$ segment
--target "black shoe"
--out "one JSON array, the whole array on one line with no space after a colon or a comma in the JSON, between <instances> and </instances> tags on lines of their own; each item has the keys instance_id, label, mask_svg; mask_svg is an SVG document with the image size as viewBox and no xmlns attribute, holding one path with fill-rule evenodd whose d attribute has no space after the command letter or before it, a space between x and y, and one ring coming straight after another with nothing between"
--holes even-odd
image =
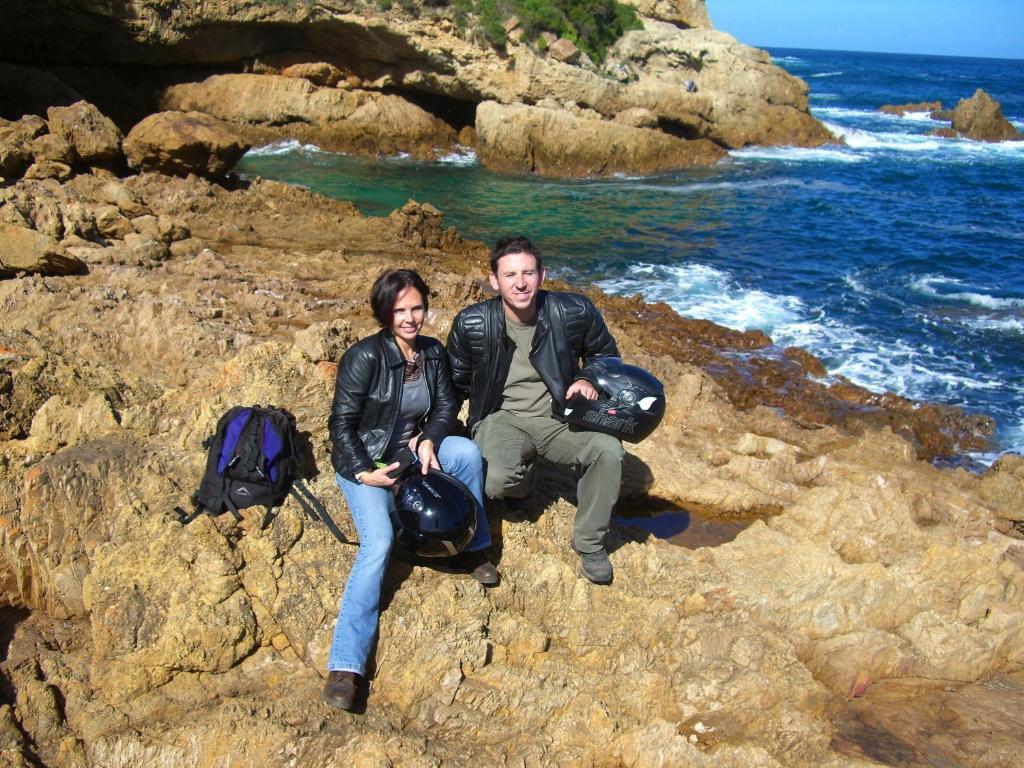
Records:
<instances>
[{"instance_id":1,"label":"black shoe","mask_svg":"<svg viewBox=\"0 0 1024 768\"><path fill-rule=\"evenodd\" d=\"M455 568L462 571L471 572L474 578L483 586L496 586L500 581L500 575L497 569L487 558L481 550L472 552L463 552L450 558L451 565Z\"/></svg>"},{"instance_id":2,"label":"black shoe","mask_svg":"<svg viewBox=\"0 0 1024 768\"><path fill-rule=\"evenodd\" d=\"M356 674L348 671L330 671L322 695L324 701L328 704L339 709L349 711L353 710L356 691Z\"/></svg>"},{"instance_id":3,"label":"black shoe","mask_svg":"<svg viewBox=\"0 0 1024 768\"><path fill-rule=\"evenodd\" d=\"M596 552L590 553L577 552L581 558L581 569L585 577L590 581L596 584L610 584L613 578L613 569L606 550L602 548Z\"/></svg>"}]
</instances>

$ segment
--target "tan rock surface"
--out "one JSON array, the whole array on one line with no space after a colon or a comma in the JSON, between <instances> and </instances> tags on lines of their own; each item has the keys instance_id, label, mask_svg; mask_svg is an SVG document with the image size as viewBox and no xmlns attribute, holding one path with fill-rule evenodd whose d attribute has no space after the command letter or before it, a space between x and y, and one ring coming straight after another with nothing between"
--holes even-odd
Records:
<instances>
[{"instance_id":1,"label":"tan rock surface","mask_svg":"<svg viewBox=\"0 0 1024 768\"><path fill-rule=\"evenodd\" d=\"M86 165L95 165L120 159L122 135L116 125L93 105L83 100L66 107L51 107L47 112L47 120L50 133L63 139L74 148L76 158Z\"/></svg>"},{"instance_id":2,"label":"tan rock surface","mask_svg":"<svg viewBox=\"0 0 1024 768\"><path fill-rule=\"evenodd\" d=\"M0 278L10 277L19 272L36 273L52 275L68 274L80 271L84 265L78 260L63 253L58 244L53 238L42 233L19 226L0 222Z\"/></svg>"},{"instance_id":3,"label":"tan rock surface","mask_svg":"<svg viewBox=\"0 0 1024 768\"><path fill-rule=\"evenodd\" d=\"M706 138L728 149L754 144L815 146L834 139L809 113L806 85L772 64L767 54L737 43L733 37L711 28L704 0L633 0L645 29L627 33L609 49L600 71L586 55L573 55L571 41L549 40L562 62L515 35L501 51L487 43L476 21L456 23L456 7L417 0L382 10L378 4L328 0L316 3L245 0L167 5L157 0L130 0L122 14L101 3L87 0L63 11L62 28L87 60L124 66L173 67L175 81L189 68L251 74L252 81L228 80L212 96L212 82L173 85L161 108L202 111L244 125L247 140L263 142L286 138L318 143L329 149L373 154L407 152L425 155L451 147L458 132L473 122L473 108L486 101L535 105L547 97L594 110L608 120L629 108L644 108L655 114L658 128L675 137ZM17 25L28 37L52 35L31 14L20 13ZM37 55L0 30L0 42L31 60ZM696 93L687 92L686 82L696 83Z\"/></svg>"},{"instance_id":4,"label":"tan rock surface","mask_svg":"<svg viewBox=\"0 0 1024 768\"><path fill-rule=\"evenodd\" d=\"M638 128L610 121L576 117L566 110L554 110L523 105L502 105L486 101L477 108L476 149L482 163L492 169L536 174L544 176L603 176L618 173L652 173L713 164L723 157L725 152L707 140L687 141L647 128Z\"/></svg>"},{"instance_id":5,"label":"tan rock surface","mask_svg":"<svg viewBox=\"0 0 1024 768\"><path fill-rule=\"evenodd\" d=\"M952 120L952 128L967 138L981 141L994 142L1013 140L1018 140L1022 138L1018 131L1003 115L1001 105L982 89L977 89L971 99L961 99L953 111Z\"/></svg>"},{"instance_id":6,"label":"tan rock surface","mask_svg":"<svg viewBox=\"0 0 1024 768\"><path fill-rule=\"evenodd\" d=\"M627 0L624 4L633 6L641 15L677 24L683 27L712 28L711 22L709 18L705 0Z\"/></svg>"},{"instance_id":7,"label":"tan rock surface","mask_svg":"<svg viewBox=\"0 0 1024 768\"><path fill-rule=\"evenodd\" d=\"M604 70L622 69L631 74L614 102L620 109L630 106L646 107L663 119L677 123L687 136L709 138L727 147L735 148L753 144L815 146L835 140L821 123L810 116L807 103L808 88L804 82L773 65L767 53L742 44L727 33L708 29L681 30L664 22L648 21L644 30L627 32L610 50ZM688 92L686 82L693 81L697 91ZM599 111L607 113L609 109L598 106Z\"/></svg>"},{"instance_id":8,"label":"tan rock surface","mask_svg":"<svg viewBox=\"0 0 1024 768\"><path fill-rule=\"evenodd\" d=\"M356 535L330 471L326 417L334 384L332 358L374 328L364 294L372 278L387 265L415 265L432 285L432 332L444 337L458 308L483 296L484 249L445 229L439 211L411 202L387 218L363 218L351 205L265 181L230 192L201 179L144 175L116 181L83 174L65 184L20 181L1 202L0 219L44 210L114 210L140 237L174 221L190 250L149 265L96 264L89 273L65 278L32 276L0 282L0 599L6 654L0 670L13 697L0 708L0 748L7 763L57 766L376 765L868 766L895 748L965 766L1011 765L1024 744L1013 718L1024 696L1024 524L1019 519L1024 462L1009 456L983 476L934 468L894 431L845 418L811 424L756 404L689 361L686 343L757 349L756 334L711 334L710 324L675 324L659 305L597 297L626 355L667 382L671 409L651 439L628 450L623 511L646 514L658 505L748 526L731 542L693 550L674 546L617 522L610 537L616 583L598 588L582 578L568 543L572 524L571 479L554 467L542 467L537 492L522 517L492 516L504 581L488 592L472 580L396 559L390 566L366 714L340 714L319 702L324 663L340 591L355 556L289 500L265 531L260 509L180 526L173 511L194 489L206 459L200 443L229 404L278 403L292 410L309 438L318 472L310 484L350 539ZM785 370L796 377L813 362L793 356Z\"/></svg>"},{"instance_id":9,"label":"tan rock surface","mask_svg":"<svg viewBox=\"0 0 1024 768\"><path fill-rule=\"evenodd\" d=\"M254 128L245 135L267 139L296 136L317 141L328 149L341 150L352 148L389 153L452 146L456 137L455 132L443 122L401 97L368 91L317 87L305 79L271 75L240 75L214 75L202 83L180 85L169 88L163 95L162 102L164 108L205 113L223 120Z\"/></svg>"},{"instance_id":10,"label":"tan rock surface","mask_svg":"<svg viewBox=\"0 0 1024 768\"><path fill-rule=\"evenodd\" d=\"M249 147L226 123L202 112L177 112L169 111L151 115L132 128L124 142L124 150L129 166L136 170L157 170L165 173L182 175L192 173L211 178L221 177L230 171Z\"/></svg>"}]
</instances>

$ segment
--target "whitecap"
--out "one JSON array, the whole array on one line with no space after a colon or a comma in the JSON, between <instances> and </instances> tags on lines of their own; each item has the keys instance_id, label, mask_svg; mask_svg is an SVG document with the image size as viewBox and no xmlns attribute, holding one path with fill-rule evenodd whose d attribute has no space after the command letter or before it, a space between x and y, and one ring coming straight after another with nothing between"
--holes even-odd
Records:
<instances>
[{"instance_id":1,"label":"whitecap","mask_svg":"<svg viewBox=\"0 0 1024 768\"><path fill-rule=\"evenodd\" d=\"M1024 319L1016 317L983 316L969 319L963 318L959 319L962 324L977 330L1018 335L1024 334Z\"/></svg>"},{"instance_id":2,"label":"whitecap","mask_svg":"<svg viewBox=\"0 0 1024 768\"><path fill-rule=\"evenodd\" d=\"M946 286L961 287L965 285L963 281L956 278L940 275L926 275L910 281L910 288L916 292L934 299L945 301L957 301L988 309L1005 309L1024 308L1024 298L1010 297L997 297L989 294L971 290L961 291L941 291L937 286Z\"/></svg>"},{"instance_id":3,"label":"whitecap","mask_svg":"<svg viewBox=\"0 0 1024 768\"><path fill-rule=\"evenodd\" d=\"M762 290L740 286L726 273L708 265L696 263L689 263L676 266L634 265L625 277L597 282L605 291L622 295L642 293L647 300L665 302L684 317L707 319L726 327L741 330L760 330L768 333L781 324L796 322L803 312L803 306L799 299L793 296L771 294Z\"/></svg>"},{"instance_id":4,"label":"whitecap","mask_svg":"<svg viewBox=\"0 0 1024 768\"><path fill-rule=\"evenodd\" d=\"M880 117L893 117L875 110L856 109L843 107L813 107L812 110L816 117L822 118L855 119L876 119Z\"/></svg>"},{"instance_id":5,"label":"whitecap","mask_svg":"<svg viewBox=\"0 0 1024 768\"><path fill-rule=\"evenodd\" d=\"M789 147L751 147L730 151L730 156L737 160L765 160L795 162L819 162L824 161L831 162L854 163L863 162L866 158L850 152L839 146L828 146L815 148Z\"/></svg>"},{"instance_id":6,"label":"whitecap","mask_svg":"<svg viewBox=\"0 0 1024 768\"><path fill-rule=\"evenodd\" d=\"M742 285L726 272L697 262L678 265L643 265L631 267L625 276L597 283L607 292L623 295L642 294L648 301L663 301L684 317L707 319L726 327L741 330L760 330L768 334L779 348L793 346L804 348L822 360L830 372L825 381L841 376L872 391L892 391L907 398L969 407L970 403L990 399L1016 386L987 376L966 361L951 358L945 351L913 340L880 338L871 328L851 325L828 316L823 309L805 305L797 296L775 294ZM1002 445L1024 446L1024 430L1014 438L1000 440ZM853 272L844 279L858 290L867 290Z\"/></svg>"},{"instance_id":7,"label":"whitecap","mask_svg":"<svg viewBox=\"0 0 1024 768\"><path fill-rule=\"evenodd\" d=\"M844 75L845 73L841 71L837 71L831 72L818 73L807 75L808 78L824 78L840 76Z\"/></svg>"},{"instance_id":8,"label":"whitecap","mask_svg":"<svg viewBox=\"0 0 1024 768\"><path fill-rule=\"evenodd\" d=\"M437 158L436 162L446 165L466 167L476 165L478 161L475 151L469 147L465 147L460 145L452 152Z\"/></svg>"},{"instance_id":9,"label":"whitecap","mask_svg":"<svg viewBox=\"0 0 1024 768\"><path fill-rule=\"evenodd\" d=\"M848 147L855 149L881 149L912 152L920 152L935 151L943 148L943 141L937 137L898 133L870 131L847 127L833 123L825 122L825 126L835 135L843 139Z\"/></svg>"},{"instance_id":10,"label":"whitecap","mask_svg":"<svg viewBox=\"0 0 1024 768\"><path fill-rule=\"evenodd\" d=\"M934 120L931 116L931 112L925 111L918 112L908 111L898 117L902 120L929 124L942 125L941 121Z\"/></svg>"},{"instance_id":11,"label":"whitecap","mask_svg":"<svg viewBox=\"0 0 1024 768\"><path fill-rule=\"evenodd\" d=\"M304 144L297 140L292 139L275 142L271 144L250 148L244 156L261 157L276 156L288 154L296 152L303 152L309 154L330 154L315 145L309 144Z\"/></svg>"}]
</instances>

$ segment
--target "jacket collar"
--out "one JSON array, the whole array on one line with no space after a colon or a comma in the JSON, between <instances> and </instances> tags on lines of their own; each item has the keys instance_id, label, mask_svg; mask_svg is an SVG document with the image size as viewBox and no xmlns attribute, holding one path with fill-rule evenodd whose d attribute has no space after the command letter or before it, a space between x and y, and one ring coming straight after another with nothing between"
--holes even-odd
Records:
<instances>
[{"instance_id":1,"label":"jacket collar","mask_svg":"<svg viewBox=\"0 0 1024 768\"><path fill-rule=\"evenodd\" d=\"M535 338L539 332L546 332L549 325L547 308L549 292L545 290L538 290ZM500 295L493 298L495 310L500 326L501 332L498 336L507 336L507 330L506 318L502 301Z\"/></svg>"},{"instance_id":2,"label":"jacket collar","mask_svg":"<svg viewBox=\"0 0 1024 768\"><path fill-rule=\"evenodd\" d=\"M398 346L397 342L390 330L382 328L378 334L382 346L386 364L390 368L401 366L405 364L405 358ZM427 338L421 335L417 343L418 351L423 359L436 359L439 355L439 345L425 343Z\"/></svg>"}]
</instances>

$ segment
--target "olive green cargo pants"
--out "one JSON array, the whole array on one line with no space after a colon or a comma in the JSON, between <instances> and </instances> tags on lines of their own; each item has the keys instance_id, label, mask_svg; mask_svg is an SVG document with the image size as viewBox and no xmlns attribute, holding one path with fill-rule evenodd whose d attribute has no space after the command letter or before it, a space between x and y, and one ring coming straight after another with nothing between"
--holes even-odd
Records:
<instances>
[{"instance_id":1,"label":"olive green cargo pants","mask_svg":"<svg viewBox=\"0 0 1024 768\"><path fill-rule=\"evenodd\" d=\"M532 492L533 462L537 455L559 464L578 465L584 470L577 484L578 507L574 526L573 545L581 554L594 552L604 548L604 538L609 526L612 509L619 495L624 452L621 442L612 436L601 433L573 429L551 417L522 417L498 410L475 425L474 438L482 453L486 465L485 494L491 498L523 498Z\"/></svg>"}]
</instances>

